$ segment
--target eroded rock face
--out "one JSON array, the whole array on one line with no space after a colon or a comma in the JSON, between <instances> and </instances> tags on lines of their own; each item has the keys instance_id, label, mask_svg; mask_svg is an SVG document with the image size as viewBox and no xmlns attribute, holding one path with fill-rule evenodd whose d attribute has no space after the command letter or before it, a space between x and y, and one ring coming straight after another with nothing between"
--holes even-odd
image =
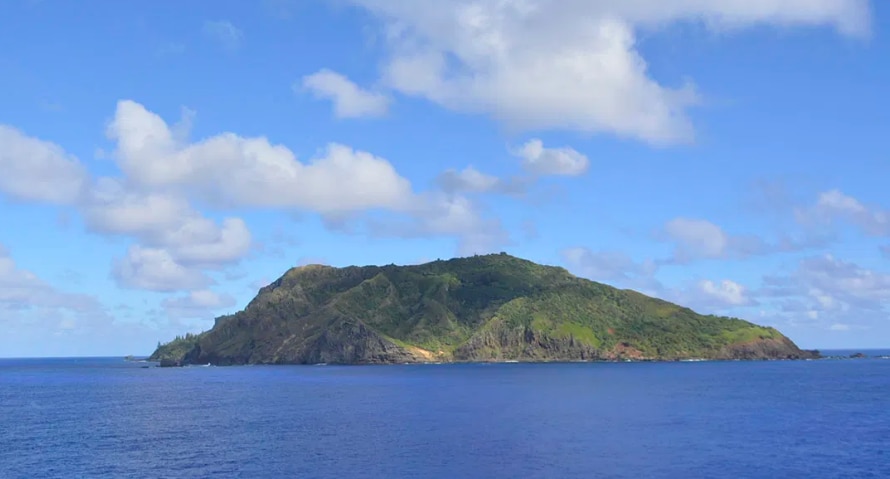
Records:
<instances>
[{"instance_id":1,"label":"eroded rock face","mask_svg":"<svg viewBox=\"0 0 890 479\"><path fill-rule=\"evenodd\" d=\"M520 330L510 330L503 327L485 331L473 336L463 345L454 352L454 359L461 361L501 361L508 360L531 361L580 361L601 359L602 355L592 346L570 337L566 338L556 338L545 335L528 328L524 328Z\"/></svg>"},{"instance_id":2,"label":"eroded rock face","mask_svg":"<svg viewBox=\"0 0 890 479\"><path fill-rule=\"evenodd\" d=\"M282 356L282 362L292 362L303 363L374 364L415 362L419 360L415 355L359 322L340 322L327 329L308 347L301 350L292 358L288 358L286 354Z\"/></svg>"},{"instance_id":3,"label":"eroded rock face","mask_svg":"<svg viewBox=\"0 0 890 479\"><path fill-rule=\"evenodd\" d=\"M388 339L357 321L344 320L335 322L322 329L321 333L307 339L294 336L286 337L277 337L277 342L268 337L260 346L254 341L254 347L244 350L244 354L234 354L224 355L211 348L202 348L201 341L186 355L185 361L192 364L202 364L209 363L219 365L246 364L317 364L321 363L342 364L372 364L416 362L422 359L416 354Z\"/></svg>"}]
</instances>

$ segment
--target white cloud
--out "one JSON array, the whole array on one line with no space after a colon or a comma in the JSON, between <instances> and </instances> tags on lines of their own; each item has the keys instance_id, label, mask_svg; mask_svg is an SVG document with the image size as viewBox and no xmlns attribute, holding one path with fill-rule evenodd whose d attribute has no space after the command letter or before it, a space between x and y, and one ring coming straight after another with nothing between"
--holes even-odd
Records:
<instances>
[{"instance_id":1,"label":"white cloud","mask_svg":"<svg viewBox=\"0 0 890 479\"><path fill-rule=\"evenodd\" d=\"M738 315L739 309L761 304L749 288L735 281L728 279L716 281L708 279L701 279L696 281L668 287L664 286L653 291L652 295L660 298L691 309L702 314L729 314Z\"/></svg>"},{"instance_id":2,"label":"white cloud","mask_svg":"<svg viewBox=\"0 0 890 479\"><path fill-rule=\"evenodd\" d=\"M499 193L509 195L520 195L526 192L531 182L520 178L513 178L505 179L483 173L472 166L468 166L462 170L449 169L441 173L436 179L436 183L441 190L447 193Z\"/></svg>"},{"instance_id":3,"label":"white cloud","mask_svg":"<svg viewBox=\"0 0 890 479\"><path fill-rule=\"evenodd\" d=\"M503 178L483 173L471 165L461 170L449 169L441 173L436 179L436 184L444 193L494 193L517 196L524 196L540 176L556 175L569 176L577 176L586 172L589 165L588 157L569 147L553 148L544 148L542 140L532 139L511 153L522 158L522 167L531 174L526 177L515 176L507 178Z\"/></svg>"},{"instance_id":4,"label":"white cloud","mask_svg":"<svg viewBox=\"0 0 890 479\"><path fill-rule=\"evenodd\" d=\"M809 224L815 221L827 224L831 224L838 221L848 221L858 226L867 234L877 236L890 236L890 211L877 206L867 206L854 197L848 195L837 189L834 189L820 193L816 203L810 209L800 209L796 211L798 220L804 224Z\"/></svg>"},{"instance_id":5,"label":"white cloud","mask_svg":"<svg viewBox=\"0 0 890 479\"><path fill-rule=\"evenodd\" d=\"M577 176L586 172L589 166L589 161L586 156L569 147L553 148L545 148L542 141L538 139L533 139L525 143L515 154L523 159L523 166L529 171L538 175L554 175Z\"/></svg>"},{"instance_id":6,"label":"white cloud","mask_svg":"<svg viewBox=\"0 0 890 479\"><path fill-rule=\"evenodd\" d=\"M236 300L231 296L227 294L219 294L207 289L192 291L183 296L167 298L162 303L162 307L170 317L181 318L205 318L213 315L215 311L225 308L230 308L236 304Z\"/></svg>"},{"instance_id":7,"label":"white cloud","mask_svg":"<svg viewBox=\"0 0 890 479\"><path fill-rule=\"evenodd\" d=\"M303 77L301 88L310 90L317 98L330 99L333 103L335 117L340 118L353 118L382 116L387 112L390 100L386 95L362 89L343 75L329 70L323 69L313 74Z\"/></svg>"},{"instance_id":8,"label":"white cloud","mask_svg":"<svg viewBox=\"0 0 890 479\"><path fill-rule=\"evenodd\" d=\"M676 244L675 257L682 261L692 257L702 257L713 258L722 257L726 252L730 243L729 236L718 226L706 220L685 218L676 218L666 223L665 232Z\"/></svg>"},{"instance_id":9,"label":"white cloud","mask_svg":"<svg viewBox=\"0 0 890 479\"><path fill-rule=\"evenodd\" d=\"M589 160L585 155L569 147L545 148L542 141L538 139L532 139L513 151L512 154L522 159L522 166L530 174L526 178L520 177L503 178L483 173L471 165L461 170L449 169L440 174L436 180L439 187L447 193L465 192L470 193L498 193L510 195L524 195L540 176L580 176L588 170Z\"/></svg>"},{"instance_id":10,"label":"white cloud","mask_svg":"<svg viewBox=\"0 0 890 479\"><path fill-rule=\"evenodd\" d=\"M853 263L840 260L831 255L823 255L802 260L795 276L802 284L807 286L811 297L814 292L822 292L847 303L854 304L858 307L863 308L870 305L874 307L884 307L890 304L890 275L863 268ZM819 303L826 304L824 300Z\"/></svg>"},{"instance_id":11,"label":"white cloud","mask_svg":"<svg viewBox=\"0 0 890 479\"><path fill-rule=\"evenodd\" d=\"M458 254L462 256L495 252L512 241L499 220L483 217L477 204L466 197L433 193L418 196L408 213L408 217L394 218L390 217L372 219L367 222L369 232L374 236L412 238L441 236L457 238L458 242Z\"/></svg>"},{"instance_id":12,"label":"white cloud","mask_svg":"<svg viewBox=\"0 0 890 479\"><path fill-rule=\"evenodd\" d=\"M85 221L92 229L102 232L140 236L160 235L165 231L176 226L182 219L183 213L190 211L189 203L180 197L161 193L140 193L128 190L121 181L110 178L100 178L95 182L81 208Z\"/></svg>"},{"instance_id":13,"label":"white cloud","mask_svg":"<svg viewBox=\"0 0 890 479\"><path fill-rule=\"evenodd\" d=\"M226 218L219 224L203 216L192 208L186 200L178 196L165 193L141 193L126 189L120 181L102 177L96 184L81 207L85 222L89 228L100 233L132 236L148 247L164 249L166 253L179 265L213 268L238 261L250 251L251 235L243 220L234 217Z\"/></svg>"},{"instance_id":14,"label":"white cloud","mask_svg":"<svg viewBox=\"0 0 890 479\"><path fill-rule=\"evenodd\" d=\"M17 129L8 126L0 125L0 188L0 192L19 200L45 202L59 204L67 204L75 202L79 197L87 181L87 172L76 158L68 154L59 146L49 142L27 136Z\"/></svg>"},{"instance_id":15,"label":"white cloud","mask_svg":"<svg viewBox=\"0 0 890 479\"><path fill-rule=\"evenodd\" d=\"M115 259L112 268L112 277L122 286L131 288L162 292L171 292L181 290L194 290L204 288L214 282L199 270L188 268L177 262L166 249L148 248L135 245L129 248L124 258Z\"/></svg>"},{"instance_id":16,"label":"white cloud","mask_svg":"<svg viewBox=\"0 0 890 479\"><path fill-rule=\"evenodd\" d=\"M836 189L820 194L816 207L824 211L831 212L853 214L858 214L865 213L867 210L859 201L852 197L846 195Z\"/></svg>"},{"instance_id":17,"label":"white cloud","mask_svg":"<svg viewBox=\"0 0 890 479\"><path fill-rule=\"evenodd\" d=\"M8 174L0 175L0 190L22 199L71 204L81 213L88 228L98 233L131 236L143 244L133 247L127 257L116 261L114 276L129 287L144 285L149 289L168 290L178 285L203 284L204 276L199 269L216 268L240 260L250 250L251 236L244 222L238 218L224 218L219 224L194 210L184 196L175 192L140 188L123 179L101 178L91 182L85 169L78 160L56 145L27 136L14 129L0 127L0 140L4 140L4 149L0 150L0 165ZM173 273L175 280L163 285L151 278ZM181 131L163 129L171 139L182 135ZM187 116L185 124L177 126L180 130L189 123Z\"/></svg>"},{"instance_id":18,"label":"white cloud","mask_svg":"<svg viewBox=\"0 0 890 479\"><path fill-rule=\"evenodd\" d=\"M237 50L242 44L244 37L243 31L238 28L229 21L221 20L216 21L205 21L203 25L202 32L207 36L220 44L224 48L230 51Z\"/></svg>"},{"instance_id":19,"label":"white cloud","mask_svg":"<svg viewBox=\"0 0 890 479\"><path fill-rule=\"evenodd\" d=\"M784 236L780 240L768 242L761 237L750 235L730 235L719 226L707 220L679 217L667 222L663 230L663 237L675 245L673 257L663 262L667 264L686 263L695 259L741 259L756 255L797 251L825 245L822 237L806 237L800 239Z\"/></svg>"},{"instance_id":20,"label":"white cloud","mask_svg":"<svg viewBox=\"0 0 890 479\"><path fill-rule=\"evenodd\" d=\"M457 192L461 191L472 192L488 192L497 188L500 183L500 179L494 176L485 174L480 172L472 166L469 166L460 171L452 169L447 170L438 177L437 181L442 189L447 192Z\"/></svg>"},{"instance_id":21,"label":"white cloud","mask_svg":"<svg viewBox=\"0 0 890 479\"><path fill-rule=\"evenodd\" d=\"M244 138L232 133L225 133L188 144L180 126L178 135L157 115L132 101L120 101L113 121L109 124L108 135L118 143L113 156L135 191L161 191L171 199L193 197L221 208L236 207L264 207L310 210L321 214L327 225L351 232L363 213L395 213L401 217L366 221L371 233L380 236L420 237L425 236L450 236L459 239L461 252L489 252L508 240L498 221L482 218L476 204L464 197L451 194L415 194L409 181L399 175L391 164L384 159L338 144L329 144L322 156L307 163L300 163L291 151L283 146L270 144L266 138ZM160 216L152 225L181 221L185 214L174 217L167 213L182 209L155 197L159 205L151 208L154 215ZM150 246L166 247L174 260L187 261L169 242L168 236L157 238L154 233L136 233ZM504 189L513 184L499 180ZM135 203L149 200L136 198Z\"/></svg>"},{"instance_id":22,"label":"white cloud","mask_svg":"<svg viewBox=\"0 0 890 479\"><path fill-rule=\"evenodd\" d=\"M594 281L601 282L620 288L628 288L650 296L668 299L673 292L658 280L656 276L659 267L657 263L651 260L636 261L624 252L610 250L604 250L596 251L582 247L572 247L561 250L561 257L567 268L574 274Z\"/></svg>"},{"instance_id":23,"label":"white cloud","mask_svg":"<svg viewBox=\"0 0 890 479\"><path fill-rule=\"evenodd\" d=\"M746 288L738 283L733 281L724 279L720 283L716 283L710 280L702 280L696 285L699 292L720 305L727 306L743 306L751 303L751 299L748 297Z\"/></svg>"},{"instance_id":24,"label":"white cloud","mask_svg":"<svg viewBox=\"0 0 890 479\"><path fill-rule=\"evenodd\" d=\"M636 30L681 21L701 22L712 28L730 31L759 24L789 26L833 25L845 35L867 35L871 18L867 0L736 0L724 1L702 0L524 0L509 2L498 0L352 0L378 16L385 24L384 34L392 54L383 67L383 82L403 94L425 98L452 110L489 114L515 127L530 129L568 129L586 132L606 132L659 144L690 140L694 132L685 110L699 100L692 85L664 86L649 76L647 65L636 47Z\"/></svg>"},{"instance_id":25,"label":"white cloud","mask_svg":"<svg viewBox=\"0 0 890 479\"><path fill-rule=\"evenodd\" d=\"M205 218L192 218L178 229L165 234L163 243L167 245L174 257L179 261L185 264L204 265L214 265L234 262L240 259L249 251L251 243L251 236L244 221L239 218L225 218L220 226Z\"/></svg>"},{"instance_id":26,"label":"white cloud","mask_svg":"<svg viewBox=\"0 0 890 479\"><path fill-rule=\"evenodd\" d=\"M98 301L93 297L85 295L62 292L47 283L32 272L19 268L4 246L0 245L0 310L28 310L35 309L45 311L51 311L66 310L72 312L84 314L90 313L98 314L102 308Z\"/></svg>"},{"instance_id":27,"label":"white cloud","mask_svg":"<svg viewBox=\"0 0 890 479\"><path fill-rule=\"evenodd\" d=\"M813 320L827 329L833 324L842 324L858 328L887 321L890 316L890 274L865 268L853 263L841 260L831 255L822 255L806 258L800 261L796 269L788 274L769 275L764 277L764 286L754 294L763 301L771 302L780 310L782 315L792 321Z\"/></svg>"},{"instance_id":28,"label":"white cloud","mask_svg":"<svg viewBox=\"0 0 890 479\"><path fill-rule=\"evenodd\" d=\"M595 251L581 247L567 248L560 253L569 270L577 275L623 288L628 288L703 312L719 311L756 304L746 287L734 281L726 279L717 282L706 279L684 285L668 287L657 279L658 263L652 260L636 261L626 254L618 251Z\"/></svg>"},{"instance_id":29,"label":"white cloud","mask_svg":"<svg viewBox=\"0 0 890 479\"><path fill-rule=\"evenodd\" d=\"M395 227L393 232L375 228L374 234L393 236L450 236L459 240L461 252L485 252L505 243L507 236L497 221L483 218L476 204L456 194L415 194L409 181L399 175L389 161L342 145L330 143L321 156L303 164L284 146L270 144L266 138L246 138L227 132L192 143L187 139L194 112L184 109L182 121L172 126L134 101L122 100L106 132L117 144L111 157L123 173L121 178L98 178L87 186L79 184L77 198L66 198L76 205L88 228L96 233L128 236L138 241L124 258L116 259L113 276L129 287L168 291L200 287L206 283L205 269L217 269L240 260L251 250L251 235L241 218L228 217L217 220L208 218L191 206L193 199L220 209L262 207L319 212L328 224L349 223L361 213L395 213L401 220L381 222ZM497 180L499 192L521 191L520 182ZM69 157L73 172L83 168L75 159ZM69 158L61 148L53 147L56 157ZM470 184L479 188L481 173Z\"/></svg>"},{"instance_id":30,"label":"white cloud","mask_svg":"<svg viewBox=\"0 0 890 479\"><path fill-rule=\"evenodd\" d=\"M271 145L266 138L246 138L230 133L225 133L190 144L177 141L167 124L157 115L132 101L121 101L108 131L110 137L117 141L116 160L129 179L142 187L153 188L174 188L222 206L302 208L324 213L348 212L377 208L400 209L410 204L412 195L410 182L398 174L390 163L383 159L339 144L329 144L323 156L306 164L299 162L291 151L282 145Z\"/></svg>"}]
</instances>

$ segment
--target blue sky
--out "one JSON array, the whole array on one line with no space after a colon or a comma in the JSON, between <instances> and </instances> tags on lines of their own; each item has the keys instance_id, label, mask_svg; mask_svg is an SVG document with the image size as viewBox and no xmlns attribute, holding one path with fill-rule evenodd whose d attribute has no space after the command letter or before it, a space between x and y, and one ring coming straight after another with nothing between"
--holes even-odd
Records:
<instances>
[{"instance_id":1,"label":"blue sky","mask_svg":"<svg viewBox=\"0 0 890 479\"><path fill-rule=\"evenodd\" d=\"M215 316L240 310L259 289L296 264L411 264L433 259L503 251L542 263L561 265L580 276L661 297L709 313L732 315L778 327L804 348L890 347L890 195L885 187L890 169L890 6L864 0L659 1L433 0L194 1L172 9L164 3L13 1L0 4L0 151L0 356L144 354L176 334L209 328Z\"/></svg>"}]
</instances>

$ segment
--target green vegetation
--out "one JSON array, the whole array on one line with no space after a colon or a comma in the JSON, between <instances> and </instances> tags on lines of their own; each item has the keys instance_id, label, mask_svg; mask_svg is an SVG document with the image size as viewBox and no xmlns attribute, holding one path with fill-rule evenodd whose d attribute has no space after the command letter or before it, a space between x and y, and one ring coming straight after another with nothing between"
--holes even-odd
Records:
<instances>
[{"instance_id":1,"label":"green vegetation","mask_svg":"<svg viewBox=\"0 0 890 479\"><path fill-rule=\"evenodd\" d=\"M153 361L170 360L174 361L179 360L185 356L188 352L192 350L197 343L200 336L194 334L188 333L184 336L176 336L173 341L162 345L159 342L157 349L149 359Z\"/></svg>"},{"instance_id":2,"label":"green vegetation","mask_svg":"<svg viewBox=\"0 0 890 479\"><path fill-rule=\"evenodd\" d=\"M337 268L315 265L293 268L261 291L243 312L218 318L213 328L199 335L186 335L159 347L152 358L195 363L234 364L255 363L370 363L431 361L528 360L540 361L559 360L722 358L800 358L814 355L801 350L775 329L761 327L739 319L700 315L689 309L637 293L574 277L562 268L541 265L503 254L443 260L412 266L374 266Z\"/></svg>"}]
</instances>

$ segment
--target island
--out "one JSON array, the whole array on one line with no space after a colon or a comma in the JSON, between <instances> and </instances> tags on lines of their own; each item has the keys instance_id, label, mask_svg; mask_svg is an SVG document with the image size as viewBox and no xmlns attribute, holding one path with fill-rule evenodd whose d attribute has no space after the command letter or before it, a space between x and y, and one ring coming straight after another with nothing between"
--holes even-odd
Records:
<instances>
[{"instance_id":1,"label":"island","mask_svg":"<svg viewBox=\"0 0 890 479\"><path fill-rule=\"evenodd\" d=\"M186 334L158 347L149 359L167 366L189 365L300 364L385 364L390 363L587 361L811 359L819 357L819 352L803 350L777 330L734 318L699 314L688 308L636 292L576 277L562 267L546 266L503 253L433 261L421 265L353 266L340 268L320 265L297 266L261 290L243 311L217 318L212 328L199 334Z\"/></svg>"}]
</instances>

